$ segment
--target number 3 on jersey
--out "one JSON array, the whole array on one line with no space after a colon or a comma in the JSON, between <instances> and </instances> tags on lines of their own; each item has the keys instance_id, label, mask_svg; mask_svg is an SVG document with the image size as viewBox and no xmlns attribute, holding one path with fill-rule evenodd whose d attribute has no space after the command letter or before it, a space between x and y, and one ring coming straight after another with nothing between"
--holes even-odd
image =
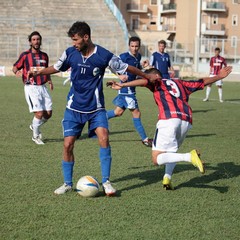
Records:
<instances>
[{"instance_id":1,"label":"number 3 on jersey","mask_svg":"<svg viewBox=\"0 0 240 240\"><path fill-rule=\"evenodd\" d=\"M174 81L170 80L166 80L166 84L168 87L169 85L171 89L169 91L170 94L177 98L180 97L180 93L179 89L177 85Z\"/></svg>"}]
</instances>

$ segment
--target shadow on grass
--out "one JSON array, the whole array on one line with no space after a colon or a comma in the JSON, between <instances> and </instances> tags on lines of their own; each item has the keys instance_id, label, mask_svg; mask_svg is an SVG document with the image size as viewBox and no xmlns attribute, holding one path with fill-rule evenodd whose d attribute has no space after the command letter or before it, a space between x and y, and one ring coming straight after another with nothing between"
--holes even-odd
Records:
<instances>
[{"instance_id":1,"label":"shadow on grass","mask_svg":"<svg viewBox=\"0 0 240 240\"><path fill-rule=\"evenodd\" d=\"M201 137L207 137L216 136L216 134L214 133L211 133L207 134L199 134L187 135L186 138L190 138Z\"/></svg>"},{"instance_id":2,"label":"shadow on grass","mask_svg":"<svg viewBox=\"0 0 240 240\"><path fill-rule=\"evenodd\" d=\"M123 130L125 131L120 131L110 132L110 137L111 135L120 134L134 132L134 130ZM48 138L50 139L44 139L44 142L63 142L63 138L58 138L54 139ZM77 142L79 140L91 139L95 140L93 139L97 139L96 137L90 138L89 137L87 133L85 133L78 139L77 138ZM121 141L140 141L138 140L118 140ZM113 140L112 142L114 142Z\"/></svg>"},{"instance_id":3,"label":"shadow on grass","mask_svg":"<svg viewBox=\"0 0 240 240\"><path fill-rule=\"evenodd\" d=\"M204 109L202 110L193 110L193 113L206 113L211 111L215 111L217 109Z\"/></svg>"},{"instance_id":4,"label":"shadow on grass","mask_svg":"<svg viewBox=\"0 0 240 240\"><path fill-rule=\"evenodd\" d=\"M216 186L213 182L223 179L228 179L240 176L240 165L236 165L232 162L227 162L225 163L220 163L215 167L210 166L206 166L207 171L214 170L214 172L207 175L203 175L196 177L175 187L175 189L188 188L202 188L213 189L221 193L225 193L229 191L229 186ZM114 180L114 183L124 181L135 179L144 180L144 182L123 188L119 190L120 194L124 191L127 191L153 184L160 182L163 174L163 168L157 168L155 169L149 170L136 173L128 175ZM193 166L189 164L184 165L180 164L182 165L178 165L174 172L176 174L181 172L194 170ZM147 168L145 166L138 168Z\"/></svg>"},{"instance_id":5,"label":"shadow on grass","mask_svg":"<svg viewBox=\"0 0 240 240\"><path fill-rule=\"evenodd\" d=\"M207 175L196 177L192 179L177 186L176 185L176 189L179 189L185 187L204 188L213 189L219 191L220 193L224 193L228 192L229 188L229 186L218 186L210 184L211 183L218 180L225 179L229 179L240 176L240 165L236 165L232 162L227 162L223 163L219 163L216 167L207 166L206 169L209 170L215 170L214 172Z\"/></svg>"},{"instance_id":6,"label":"shadow on grass","mask_svg":"<svg viewBox=\"0 0 240 240\"><path fill-rule=\"evenodd\" d=\"M225 101L233 101L231 102L236 101L240 101L240 99L225 99Z\"/></svg>"}]
</instances>

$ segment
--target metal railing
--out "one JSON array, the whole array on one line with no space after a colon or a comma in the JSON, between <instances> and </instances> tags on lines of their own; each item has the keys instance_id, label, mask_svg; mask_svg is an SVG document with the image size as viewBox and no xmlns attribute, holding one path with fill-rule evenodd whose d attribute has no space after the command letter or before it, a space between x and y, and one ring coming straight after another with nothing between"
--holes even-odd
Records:
<instances>
[{"instance_id":1,"label":"metal railing","mask_svg":"<svg viewBox=\"0 0 240 240\"><path fill-rule=\"evenodd\" d=\"M171 3L167 4L163 4L163 11L176 10L176 4L174 3Z\"/></svg>"},{"instance_id":2,"label":"metal railing","mask_svg":"<svg viewBox=\"0 0 240 240\"><path fill-rule=\"evenodd\" d=\"M206 4L207 9L214 9L225 10L226 9L225 4L224 2L207 2L207 6Z\"/></svg>"}]
</instances>

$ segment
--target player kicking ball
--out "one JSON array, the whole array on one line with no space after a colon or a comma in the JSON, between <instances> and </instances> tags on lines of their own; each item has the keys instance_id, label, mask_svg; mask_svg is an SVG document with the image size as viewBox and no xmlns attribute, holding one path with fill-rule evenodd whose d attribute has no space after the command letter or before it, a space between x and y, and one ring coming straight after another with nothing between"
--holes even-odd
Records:
<instances>
[{"instance_id":1,"label":"player kicking ball","mask_svg":"<svg viewBox=\"0 0 240 240\"><path fill-rule=\"evenodd\" d=\"M153 74L157 75L158 79L154 81L150 81L145 79L140 79L130 82L122 83L118 83L114 81L110 81L106 84L117 91L123 87L144 86L150 89L153 93L154 98L159 110L158 119L155 135L152 148L152 160L155 165L166 165L165 170L165 174L163 178L163 187L167 190L174 190L171 180L174 168L177 162L183 162L181 161L192 163L203 175L205 171L203 163L200 158L200 153L196 150L192 150L191 152L182 154L183 153L176 153L186 137L188 131L192 126L192 110L188 103L189 95L198 90L202 90L206 86L226 77L231 73L232 67L229 66L224 68L219 71L218 75L201 79L194 81L188 81L167 79L163 79L160 71L154 68L146 70L145 73Z\"/></svg>"}]
</instances>

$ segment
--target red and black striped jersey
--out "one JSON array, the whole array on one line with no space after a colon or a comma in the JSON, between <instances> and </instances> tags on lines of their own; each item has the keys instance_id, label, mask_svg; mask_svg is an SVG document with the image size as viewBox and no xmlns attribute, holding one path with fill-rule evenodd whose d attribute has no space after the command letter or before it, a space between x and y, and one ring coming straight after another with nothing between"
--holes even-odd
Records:
<instances>
[{"instance_id":1,"label":"red and black striped jersey","mask_svg":"<svg viewBox=\"0 0 240 240\"><path fill-rule=\"evenodd\" d=\"M226 66L227 66L225 58L224 58L219 55L220 56L215 56L211 58L210 62L211 72L212 75L218 75L219 71L222 69L223 65Z\"/></svg>"},{"instance_id":2,"label":"red and black striped jersey","mask_svg":"<svg viewBox=\"0 0 240 240\"><path fill-rule=\"evenodd\" d=\"M48 63L49 61L48 56L45 52L39 51L38 53L34 53L29 49L21 54L19 58L14 65L18 70L21 70L22 68L22 79L24 84L41 85L45 84L49 79L50 81L50 76L48 75L44 75L33 77L29 79L27 79L27 74L29 70L35 70L33 69L39 70L39 69L48 67Z\"/></svg>"},{"instance_id":3,"label":"red and black striped jersey","mask_svg":"<svg viewBox=\"0 0 240 240\"><path fill-rule=\"evenodd\" d=\"M203 80L192 81L188 81L168 79L162 79L153 83L148 81L146 87L150 89L153 93L155 101L158 106L159 114L157 119L161 120L173 118L178 118L192 123L192 110L188 102L190 94L198 90L202 90L204 88L204 84Z\"/></svg>"}]
</instances>

